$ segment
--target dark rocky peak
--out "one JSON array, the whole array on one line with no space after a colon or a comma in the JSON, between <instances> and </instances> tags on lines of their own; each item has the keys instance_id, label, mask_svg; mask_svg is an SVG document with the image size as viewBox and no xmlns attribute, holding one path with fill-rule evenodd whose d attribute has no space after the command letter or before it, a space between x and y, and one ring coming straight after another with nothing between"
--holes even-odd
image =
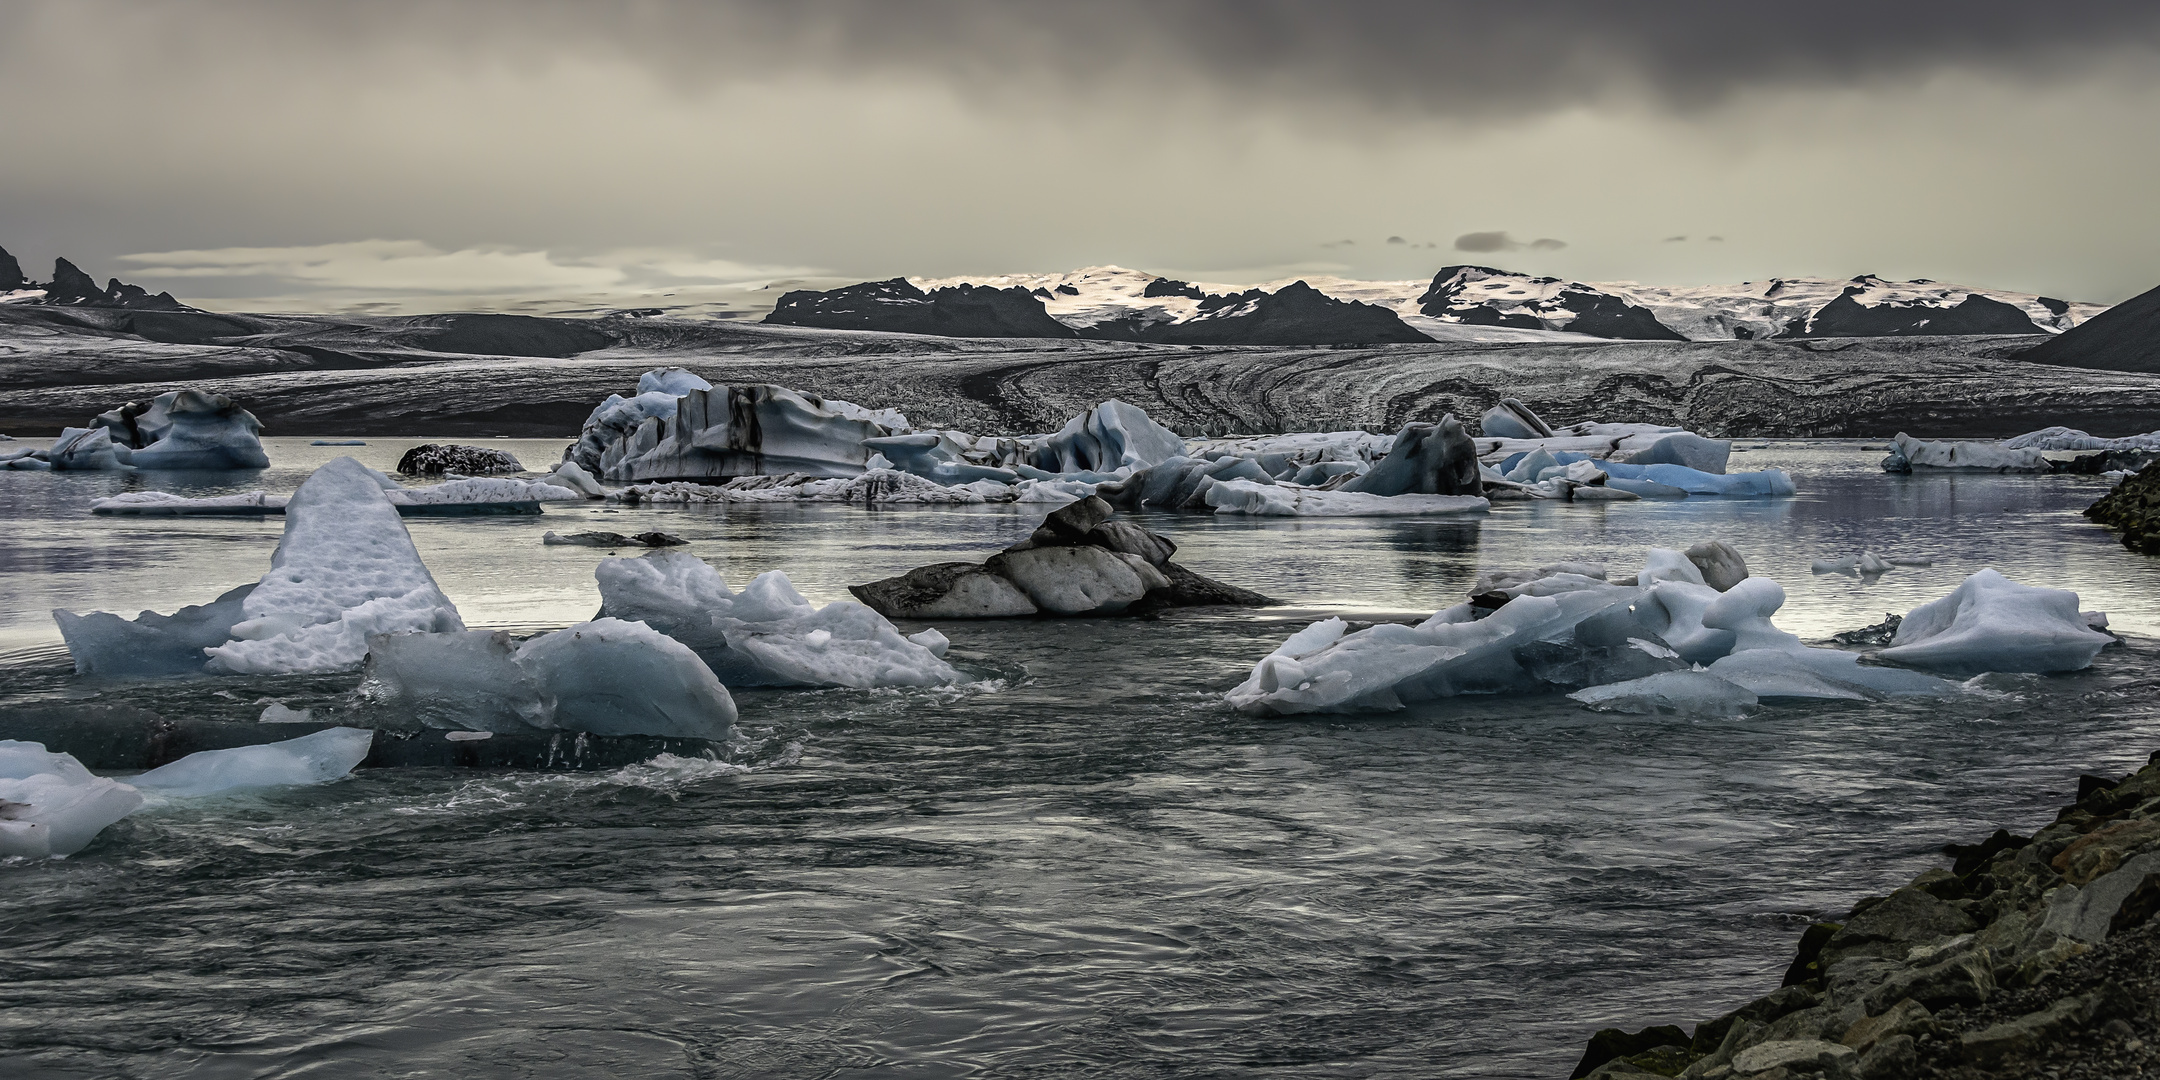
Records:
<instances>
[{"instance_id":1,"label":"dark rocky peak","mask_svg":"<svg viewBox=\"0 0 2160 1080\"><path fill-rule=\"evenodd\" d=\"M1207 294L1190 283L1162 277L1158 277L1149 283L1143 290L1143 298L1157 298L1179 296L1202 300L1206 299Z\"/></svg>"},{"instance_id":2,"label":"dark rocky peak","mask_svg":"<svg viewBox=\"0 0 2160 1080\"><path fill-rule=\"evenodd\" d=\"M833 329L867 330L963 337L1021 337L1072 338L1077 334L1048 315L1040 297L1021 287L997 288L964 284L926 293L902 277L823 291L804 290L786 293L764 323Z\"/></svg>"},{"instance_id":3,"label":"dark rocky peak","mask_svg":"<svg viewBox=\"0 0 2160 1080\"><path fill-rule=\"evenodd\" d=\"M1997 335L2046 333L2020 308L1974 293L1953 307L1917 301L1863 305L1854 298L1865 289L1856 285L1848 288L1805 320L1796 320L1782 336L1804 338L1930 335Z\"/></svg>"},{"instance_id":4,"label":"dark rocky peak","mask_svg":"<svg viewBox=\"0 0 2160 1080\"><path fill-rule=\"evenodd\" d=\"M2017 355L2017 359L2028 362L2106 370L2160 373L2160 288L2156 288L2114 306L2059 335Z\"/></svg>"},{"instance_id":5,"label":"dark rocky peak","mask_svg":"<svg viewBox=\"0 0 2160 1080\"><path fill-rule=\"evenodd\" d=\"M1427 291L1419 297L1420 310L1429 315L1437 313L1429 309L1435 305L1447 306L1470 285L1496 278L1518 279L1537 284L1548 284L1558 280L1553 278L1538 278L1480 265L1468 264L1456 264L1440 268Z\"/></svg>"},{"instance_id":6,"label":"dark rocky peak","mask_svg":"<svg viewBox=\"0 0 2160 1080\"><path fill-rule=\"evenodd\" d=\"M4 248L0 248L0 292L7 292L24 288L27 283L17 259Z\"/></svg>"},{"instance_id":7,"label":"dark rocky peak","mask_svg":"<svg viewBox=\"0 0 2160 1080\"><path fill-rule=\"evenodd\" d=\"M143 288L111 279L106 287L100 289L93 279L65 258L56 259L53 279L46 287L45 304L93 307L115 307L145 310L189 310L168 293L150 294Z\"/></svg>"},{"instance_id":8,"label":"dark rocky peak","mask_svg":"<svg viewBox=\"0 0 2160 1080\"><path fill-rule=\"evenodd\" d=\"M1068 283L1057 286L1056 292L1062 294L1070 296L1077 296L1081 293L1077 288Z\"/></svg>"},{"instance_id":9,"label":"dark rocky peak","mask_svg":"<svg viewBox=\"0 0 2160 1080\"><path fill-rule=\"evenodd\" d=\"M1159 324L1141 338L1179 344L1330 345L1353 345L1426 342L1431 339L1406 325L1391 309L1330 297L1300 280L1271 293L1256 289L1229 295L1208 295L1200 303L1200 314L1188 322Z\"/></svg>"},{"instance_id":10,"label":"dark rocky peak","mask_svg":"<svg viewBox=\"0 0 2160 1080\"><path fill-rule=\"evenodd\" d=\"M1683 336L1663 325L1650 310L1579 282L1568 282L1547 298L1533 299L1530 291L1562 283L1562 279L1514 274L1484 266L1456 265L1441 268L1430 287L1419 299L1420 311L1427 316L1449 317L1465 324L1533 329L1554 329L1613 339L1640 340L1684 340ZM1524 289L1500 293L1474 286L1496 280L1523 283ZM1512 294L1520 291L1520 301Z\"/></svg>"}]
</instances>

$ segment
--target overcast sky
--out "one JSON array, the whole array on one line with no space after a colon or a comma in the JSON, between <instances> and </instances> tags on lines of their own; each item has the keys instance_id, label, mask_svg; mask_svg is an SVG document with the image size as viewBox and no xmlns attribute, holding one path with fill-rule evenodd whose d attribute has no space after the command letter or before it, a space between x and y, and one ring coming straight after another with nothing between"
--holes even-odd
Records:
<instances>
[{"instance_id":1,"label":"overcast sky","mask_svg":"<svg viewBox=\"0 0 2160 1080\"><path fill-rule=\"evenodd\" d=\"M1800 4L1546 0L1533 4L1155 0L598 3L538 0L124 3L0 0L0 242L42 278L56 256L212 306L443 306L664 293L753 297L768 282L1045 271L1108 263L1226 283L1304 274L1413 279L1465 260L1588 280L1692 284L1783 276L1923 277L2109 303L2160 284L2160 4L1835 1Z\"/></svg>"}]
</instances>

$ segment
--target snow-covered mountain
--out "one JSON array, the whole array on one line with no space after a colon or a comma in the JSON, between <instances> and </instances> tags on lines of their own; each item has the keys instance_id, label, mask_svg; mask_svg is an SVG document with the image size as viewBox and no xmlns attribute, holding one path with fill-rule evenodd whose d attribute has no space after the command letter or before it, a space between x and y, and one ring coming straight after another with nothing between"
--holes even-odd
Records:
<instances>
[{"instance_id":1,"label":"snow-covered mountain","mask_svg":"<svg viewBox=\"0 0 2160 1080\"><path fill-rule=\"evenodd\" d=\"M2061 333L2106 309L2101 305L1921 280L1781 278L1728 285L1664 287L1628 282L1594 283L1518 274L1486 266L1445 266L1431 280L1369 281L1317 275L1250 285L1179 281L1110 265L1059 273L897 279L818 294L789 294L800 304L859 309L862 290L905 282L926 299L966 287L1034 298L1048 317L1084 338L1215 344L1365 344L1409 339L1369 311L1335 310L1329 320L1285 320L1296 340L1236 320L1260 313L1260 300L1300 283L1328 299L1380 308L1423 338L1446 341L1735 340L1800 337ZM898 322L920 322L895 312L894 324L861 328L904 329ZM797 322L837 328L837 321Z\"/></svg>"}]
</instances>

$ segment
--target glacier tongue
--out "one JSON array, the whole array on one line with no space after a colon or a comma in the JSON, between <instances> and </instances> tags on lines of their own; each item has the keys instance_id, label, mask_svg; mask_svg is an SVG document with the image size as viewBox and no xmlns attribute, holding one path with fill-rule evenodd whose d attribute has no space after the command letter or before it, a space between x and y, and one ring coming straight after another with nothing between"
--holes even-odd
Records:
<instances>
[{"instance_id":1,"label":"glacier tongue","mask_svg":"<svg viewBox=\"0 0 2160 1080\"><path fill-rule=\"evenodd\" d=\"M287 505L284 535L272 559L272 568L243 602L244 620L232 627L233 640L208 650L209 671L258 674L341 670L359 665L367 652L367 635L404 631L454 631L464 629L455 607L437 586L375 474L348 456L321 466L298 490Z\"/></svg>"}]
</instances>

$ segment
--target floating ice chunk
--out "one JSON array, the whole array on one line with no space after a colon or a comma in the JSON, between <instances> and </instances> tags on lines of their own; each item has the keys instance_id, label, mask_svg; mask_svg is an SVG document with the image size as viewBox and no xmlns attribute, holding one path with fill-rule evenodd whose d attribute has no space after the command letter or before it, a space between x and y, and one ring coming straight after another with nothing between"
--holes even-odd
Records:
<instances>
[{"instance_id":1,"label":"floating ice chunk","mask_svg":"<svg viewBox=\"0 0 2160 1080\"><path fill-rule=\"evenodd\" d=\"M595 570L602 598L601 617L638 620L689 646L729 686L925 686L955 683L960 675L923 644L901 636L889 621L858 602L838 601L818 607L796 591L784 573L774 571L758 576L739 594L732 592L716 569L688 553L662 550L637 558L604 559Z\"/></svg>"},{"instance_id":2,"label":"floating ice chunk","mask_svg":"<svg viewBox=\"0 0 2160 1080\"><path fill-rule=\"evenodd\" d=\"M1260 516L1329 517L1372 517L1449 515L1487 512L1491 505L1485 498L1473 495L1411 495L1381 496L1357 492L1320 490L1277 485L1263 485L1246 479L1215 483L1206 489L1205 500L1220 514L1246 514Z\"/></svg>"},{"instance_id":3,"label":"floating ice chunk","mask_svg":"<svg viewBox=\"0 0 2160 1080\"><path fill-rule=\"evenodd\" d=\"M1551 427L1517 398L1507 397L1480 417L1480 433L1486 437L1498 439L1539 439L1552 437L1554 433Z\"/></svg>"},{"instance_id":4,"label":"floating ice chunk","mask_svg":"<svg viewBox=\"0 0 2160 1080\"><path fill-rule=\"evenodd\" d=\"M1849 574L1855 573L1859 560L1858 556L1849 555L1811 561L1810 567L1811 573L1816 574L1844 573Z\"/></svg>"},{"instance_id":5,"label":"floating ice chunk","mask_svg":"<svg viewBox=\"0 0 2160 1080\"><path fill-rule=\"evenodd\" d=\"M1860 573L1866 575L1878 575L1891 569L1894 564L1873 552L1863 552L1856 560L1855 569Z\"/></svg>"},{"instance_id":6,"label":"floating ice chunk","mask_svg":"<svg viewBox=\"0 0 2160 1080\"><path fill-rule=\"evenodd\" d=\"M57 609L52 612L79 674L109 676L156 676L198 673L205 669L206 651L230 641L233 625L245 619L244 602L257 586L251 583L226 592L209 604L184 607L169 616L145 610L133 621L105 611L81 615Z\"/></svg>"},{"instance_id":7,"label":"floating ice chunk","mask_svg":"<svg viewBox=\"0 0 2160 1080\"><path fill-rule=\"evenodd\" d=\"M864 439L864 446L874 452L866 467L872 469L898 469L947 486L989 480L1010 484L1019 481L1021 474L1009 468L968 459L980 441L962 432L920 432ZM1017 444L1013 444L1011 453L1017 455Z\"/></svg>"},{"instance_id":8,"label":"floating ice chunk","mask_svg":"<svg viewBox=\"0 0 2160 1080\"><path fill-rule=\"evenodd\" d=\"M106 428L71 428L66 428L45 454L52 469L67 471L112 471L131 468L132 451L123 445L115 444Z\"/></svg>"},{"instance_id":9,"label":"floating ice chunk","mask_svg":"<svg viewBox=\"0 0 2160 1080\"><path fill-rule=\"evenodd\" d=\"M560 487L576 492L588 498L602 498L608 494L608 490L584 469L573 461L563 461L539 481L544 484Z\"/></svg>"},{"instance_id":10,"label":"floating ice chunk","mask_svg":"<svg viewBox=\"0 0 2160 1080\"><path fill-rule=\"evenodd\" d=\"M258 723L307 723L313 721L312 709L293 709L281 702L273 701L267 705L258 718Z\"/></svg>"},{"instance_id":11,"label":"floating ice chunk","mask_svg":"<svg viewBox=\"0 0 2160 1080\"><path fill-rule=\"evenodd\" d=\"M2046 451L2083 451L2136 450L2160 452L2160 432L2117 438L2105 438L2093 436L2083 431L2061 426L2053 426L2002 441L2005 449L2030 449Z\"/></svg>"},{"instance_id":12,"label":"floating ice chunk","mask_svg":"<svg viewBox=\"0 0 2160 1080\"><path fill-rule=\"evenodd\" d=\"M584 501L586 493L546 481L531 481L506 477L465 477L423 487L400 487L386 493L390 502L399 508L414 507L448 508L547 502Z\"/></svg>"},{"instance_id":13,"label":"floating ice chunk","mask_svg":"<svg viewBox=\"0 0 2160 1080\"><path fill-rule=\"evenodd\" d=\"M1776 468L1740 473L1712 473L1678 464L1639 464L1614 460L1599 463L1599 467L1616 479L1647 481L1686 492L1691 495L1715 495L1733 497L1779 497L1795 495L1796 489L1788 474Z\"/></svg>"},{"instance_id":14,"label":"floating ice chunk","mask_svg":"<svg viewBox=\"0 0 2160 1080\"><path fill-rule=\"evenodd\" d=\"M824 478L857 476L864 472L871 453L863 440L891 435L891 430L864 417L860 409L842 410L819 397L766 383L690 391L677 398L673 416L645 418L619 440L606 444L593 462L586 461L584 436L571 458L589 470L597 463L606 479L634 481L704 479L787 474ZM640 394L638 402L656 395Z\"/></svg>"},{"instance_id":15,"label":"floating ice chunk","mask_svg":"<svg viewBox=\"0 0 2160 1080\"><path fill-rule=\"evenodd\" d=\"M374 731L338 726L280 742L191 753L173 762L130 778L132 785L141 790L176 797L193 797L240 789L325 783L348 775L370 754Z\"/></svg>"},{"instance_id":16,"label":"floating ice chunk","mask_svg":"<svg viewBox=\"0 0 2160 1080\"><path fill-rule=\"evenodd\" d=\"M1552 595L1516 597L1480 620L1467 604L1444 610L1414 627L1386 623L1348 635L1336 627L1309 627L1260 661L1249 678L1225 695L1234 707L1251 714L1287 714L1400 708L1409 703L1463 694L1576 687L1637 677L1678 667L1681 662L1636 648L1633 639L1649 640L1630 604L1642 595L1641 590L1588 581L1581 587Z\"/></svg>"},{"instance_id":17,"label":"floating ice chunk","mask_svg":"<svg viewBox=\"0 0 2160 1080\"><path fill-rule=\"evenodd\" d=\"M73 854L89 844L98 832L142 806L143 797L133 786L93 774L70 754L48 752L41 743L0 739L0 857L40 858Z\"/></svg>"},{"instance_id":18,"label":"floating ice chunk","mask_svg":"<svg viewBox=\"0 0 2160 1080\"><path fill-rule=\"evenodd\" d=\"M2040 449L2014 448L1996 442L1923 441L1901 432L1892 441L1891 451L1881 464L1887 472L1909 472L1916 468L1931 469L1964 469L2003 472L2047 472L2052 468Z\"/></svg>"},{"instance_id":19,"label":"floating ice chunk","mask_svg":"<svg viewBox=\"0 0 2160 1080\"><path fill-rule=\"evenodd\" d=\"M602 618L516 643L502 632L404 633L371 637L368 664L358 696L372 708L431 727L510 733L551 730L724 740L730 737L737 712L731 696L706 664L686 646L641 623Z\"/></svg>"},{"instance_id":20,"label":"floating ice chunk","mask_svg":"<svg viewBox=\"0 0 2160 1080\"><path fill-rule=\"evenodd\" d=\"M1113 398L1073 418L1060 431L1037 442L1028 456L1028 465L1053 473L1115 470L1122 467L1143 468L1186 454L1185 440L1154 421L1143 409Z\"/></svg>"},{"instance_id":21,"label":"floating ice chunk","mask_svg":"<svg viewBox=\"0 0 2160 1080\"><path fill-rule=\"evenodd\" d=\"M707 380L681 367L667 367L646 372L639 377L638 394L656 393L679 397L694 391L710 391L713 387Z\"/></svg>"},{"instance_id":22,"label":"floating ice chunk","mask_svg":"<svg viewBox=\"0 0 2160 1080\"><path fill-rule=\"evenodd\" d=\"M914 634L906 635L907 640L923 647L936 657L941 659L945 657L949 649L950 643L948 637L932 627Z\"/></svg>"},{"instance_id":23,"label":"floating ice chunk","mask_svg":"<svg viewBox=\"0 0 2160 1080\"><path fill-rule=\"evenodd\" d=\"M440 591L418 554L397 512L373 475L352 458L339 458L321 467L304 482L288 504L284 535L272 559L272 568L242 602L246 619L232 627L232 641L208 650L209 671L256 674L339 670L357 666L366 655L368 635L408 630L444 632L464 629L455 607Z\"/></svg>"},{"instance_id":24,"label":"floating ice chunk","mask_svg":"<svg viewBox=\"0 0 2160 1080\"><path fill-rule=\"evenodd\" d=\"M1386 457L1372 466L1370 470L1342 485L1341 491L1386 496L1415 495L1477 496L1481 490L1477 449L1452 413L1444 415L1437 424L1409 422L1399 431Z\"/></svg>"},{"instance_id":25,"label":"floating ice chunk","mask_svg":"<svg viewBox=\"0 0 2160 1080\"><path fill-rule=\"evenodd\" d=\"M1795 650L1805 648L1796 636L1776 627L1769 618L1785 603L1786 595L1781 585L1772 579L1761 577L1749 577L1722 593L1702 613L1702 623L1707 628L1731 631L1735 636L1733 652L1757 649Z\"/></svg>"},{"instance_id":26,"label":"floating ice chunk","mask_svg":"<svg viewBox=\"0 0 2160 1080\"><path fill-rule=\"evenodd\" d=\"M1196 510L1208 508L1207 493L1216 483L1239 480L1270 487L1277 482L1258 461L1248 457L1225 456L1210 460L1176 456L1149 467L1137 470L1121 481L1103 484L1095 491L1112 505L1124 509L1150 508Z\"/></svg>"},{"instance_id":27,"label":"floating ice chunk","mask_svg":"<svg viewBox=\"0 0 2160 1080\"><path fill-rule=\"evenodd\" d=\"M1756 693L1707 671L1665 671L1635 680L1589 687L1567 695L1595 711L1634 714L1674 714L1693 717L1738 716L1759 703Z\"/></svg>"},{"instance_id":28,"label":"floating ice chunk","mask_svg":"<svg viewBox=\"0 0 2160 1080\"><path fill-rule=\"evenodd\" d=\"M1722 592L1750 576L1744 557L1729 544L1721 540L1712 540L1692 546L1684 554L1702 572L1704 584Z\"/></svg>"},{"instance_id":29,"label":"floating ice chunk","mask_svg":"<svg viewBox=\"0 0 2160 1080\"><path fill-rule=\"evenodd\" d=\"M1944 696L1958 692L1958 684L1910 670L1862 665L1858 655L1833 649L1771 647L1736 651L1708 665L1708 672L1743 687L1763 698L1805 698L1843 700L1869 700L1900 696Z\"/></svg>"},{"instance_id":30,"label":"floating ice chunk","mask_svg":"<svg viewBox=\"0 0 2160 1080\"><path fill-rule=\"evenodd\" d=\"M1959 672L2049 672L2087 668L2099 650L2114 641L2109 635L2095 631L2079 611L2076 592L2027 586L2013 582L1992 569L1984 569L1967 578L1947 596L1915 608L1904 617L1890 646L1875 655L1909 665Z\"/></svg>"},{"instance_id":31,"label":"floating ice chunk","mask_svg":"<svg viewBox=\"0 0 2160 1080\"><path fill-rule=\"evenodd\" d=\"M95 422L107 428L125 445L136 447L130 456L131 464L144 469L247 469L268 467L269 460L260 440L261 423L250 412L223 396L192 390L179 390L160 395L144 409L133 403L99 416Z\"/></svg>"},{"instance_id":32,"label":"floating ice chunk","mask_svg":"<svg viewBox=\"0 0 2160 1080\"><path fill-rule=\"evenodd\" d=\"M1097 489L1096 483L1073 481L1047 481L1023 480L1014 487L1014 501L1021 503L1062 505L1084 499L1095 493Z\"/></svg>"}]
</instances>

